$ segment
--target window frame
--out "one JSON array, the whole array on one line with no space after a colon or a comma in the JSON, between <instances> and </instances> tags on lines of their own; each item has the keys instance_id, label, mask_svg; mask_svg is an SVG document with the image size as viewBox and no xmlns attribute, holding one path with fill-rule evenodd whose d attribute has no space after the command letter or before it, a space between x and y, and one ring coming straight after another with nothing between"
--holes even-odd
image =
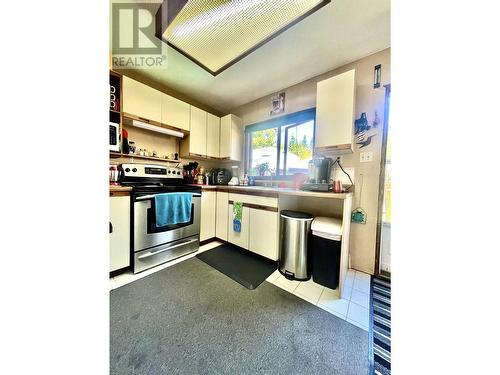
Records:
<instances>
[{"instance_id":1,"label":"window frame","mask_svg":"<svg viewBox=\"0 0 500 375\"><path fill-rule=\"evenodd\" d=\"M313 154L314 156L316 129L316 106L305 110L296 112L249 125L245 126L245 144L244 148L245 152L245 162L244 169L246 174L249 175L252 163L252 134L257 131L277 128L277 143L276 172L276 176L252 176L261 179L292 179L293 175L281 174L286 172L287 146L288 140L287 142L288 129L301 125L308 122L313 121ZM284 150L284 162L283 169L280 168L281 154L281 136L283 127L285 127Z\"/></svg>"}]
</instances>

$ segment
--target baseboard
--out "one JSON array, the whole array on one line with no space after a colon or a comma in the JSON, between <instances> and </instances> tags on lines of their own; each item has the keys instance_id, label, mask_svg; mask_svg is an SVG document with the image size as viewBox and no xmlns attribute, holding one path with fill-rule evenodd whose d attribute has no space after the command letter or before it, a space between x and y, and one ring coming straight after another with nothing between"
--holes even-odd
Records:
<instances>
[{"instance_id":1,"label":"baseboard","mask_svg":"<svg viewBox=\"0 0 500 375\"><path fill-rule=\"evenodd\" d=\"M131 270L131 268L132 267L128 266L126 267L112 271L108 274L111 275L108 277L112 278L116 276L126 272L127 271Z\"/></svg>"}]
</instances>

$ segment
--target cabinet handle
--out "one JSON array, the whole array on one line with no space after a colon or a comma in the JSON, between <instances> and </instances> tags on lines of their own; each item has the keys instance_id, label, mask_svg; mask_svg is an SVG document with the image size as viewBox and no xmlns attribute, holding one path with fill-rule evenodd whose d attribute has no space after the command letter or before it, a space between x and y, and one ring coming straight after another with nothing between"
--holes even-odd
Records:
<instances>
[{"instance_id":1,"label":"cabinet handle","mask_svg":"<svg viewBox=\"0 0 500 375\"><path fill-rule=\"evenodd\" d=\"M109 232L110 234L113 233L113 226L111 222L109 222Z\"/></svg>"},{"instance_id":2,"label":"cabinet handle","mask_svg":"<svg viewBox=\"0 0 500 375\"><path fill-rule=\"evenodd\" d=\"M139 116L137 116L140 120L145 122L150 123L150 120Z\"/></svg>"}]
</instances>

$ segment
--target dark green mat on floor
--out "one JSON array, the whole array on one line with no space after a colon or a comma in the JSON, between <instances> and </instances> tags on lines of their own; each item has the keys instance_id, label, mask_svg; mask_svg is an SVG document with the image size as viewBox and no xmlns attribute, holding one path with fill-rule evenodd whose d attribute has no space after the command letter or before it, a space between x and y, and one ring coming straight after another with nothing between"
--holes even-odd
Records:
<instances>
[{"instance_id":1,"label":"dark green mat on floor","mask_svg":"<svg viewBox=\"0 0 500 375\"><path fill-rule=\"evenodd\" d=\"M228 244L224 244L196 255L196 257L203 261L227 276L249 289L255 289L268 277L277 269L276 263L258 256L247 250Z\"/></svg>"}]
</instances>

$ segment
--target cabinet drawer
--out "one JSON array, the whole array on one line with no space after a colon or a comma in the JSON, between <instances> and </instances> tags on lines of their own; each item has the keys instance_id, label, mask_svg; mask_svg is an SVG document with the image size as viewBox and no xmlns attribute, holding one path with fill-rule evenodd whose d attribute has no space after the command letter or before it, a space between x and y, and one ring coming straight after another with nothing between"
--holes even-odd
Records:
<instances>
[{"instance_id":1,"label":"cabinet drawer","mask_svg":"<svg viewBox=\"0 0 500 375\"><path fill-rule=\"evenodd\" d=\"M257 196L255 195L250 195L234 193L229 193L229 200L231 201L247 203L262 206L273 207L278 208L278 200L277 198Z\"/></svg>"}]
</instances>

